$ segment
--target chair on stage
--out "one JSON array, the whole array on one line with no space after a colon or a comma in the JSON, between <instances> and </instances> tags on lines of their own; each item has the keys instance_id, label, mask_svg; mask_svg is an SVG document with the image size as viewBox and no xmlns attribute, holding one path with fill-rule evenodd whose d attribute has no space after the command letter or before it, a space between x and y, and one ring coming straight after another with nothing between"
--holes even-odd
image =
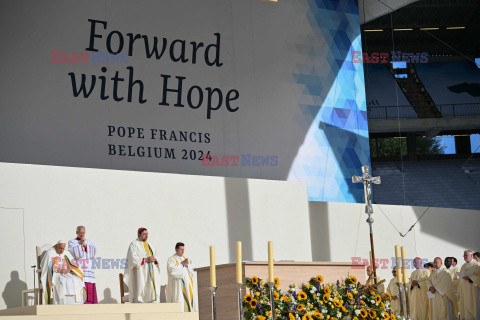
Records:
<instances>
[{"instance_id":1,"label":"chair on stage","mask_svg":"<svg viewBox=\"0 0 480 320\"><path fill-rule=\"evenodd\" d=\"M35 271L38 281L34 289L28 289L22 291L22 306L26 306L29 293L34 295L34 305L39 305L43 304L43 288L41 280L41 272L42 274L41 266L41 262L43 254L46 250L52 246L49 245L45 245L41 247L36 246L36 267Z\"/></svg>"},{"instance_id":2,"label":"chair on stage","mask_svg":"<svg viewBox=\"0 0 480 320\"><path fill-rule=\"evenodd\" d=\"M125 295L126 291L126 286L124 282L124 275L121 273L119 273L120 294L120 296L122 305L123 304L126 302L129 302L129 295Z\"/></svg>"}]
</instances>

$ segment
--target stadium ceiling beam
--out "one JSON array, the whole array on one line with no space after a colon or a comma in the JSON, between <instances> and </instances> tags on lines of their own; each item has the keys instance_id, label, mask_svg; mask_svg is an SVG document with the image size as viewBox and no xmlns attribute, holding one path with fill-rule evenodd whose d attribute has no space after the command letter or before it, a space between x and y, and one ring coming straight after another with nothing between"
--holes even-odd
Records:
<instances>
[{"instance_id":1,"label":"stadium ceiling beam","mask_svg":"<svg viewBox=\"0 0 480 320\"><path fill-rule=\"evenodd\" d=\"M360 14L360 23L363 24L373 20L414 2L419 0L359 0L358 2Z\"/></svg>"}]
</instances>

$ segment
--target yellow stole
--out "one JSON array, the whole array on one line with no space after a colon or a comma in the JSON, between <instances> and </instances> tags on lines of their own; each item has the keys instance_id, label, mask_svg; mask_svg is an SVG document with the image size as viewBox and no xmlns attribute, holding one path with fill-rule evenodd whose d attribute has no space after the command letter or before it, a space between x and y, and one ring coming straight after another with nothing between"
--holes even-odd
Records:
<instances>
[{"instance_id":1,"label":"yellow stole","mask_svg":"<svg viewBox=\"0 0 480 320\"><path fill-rule=\"evenodd\" d=\"M185 283L183 279L184 278L180 278L180 282L182 287L183 296L189 312L192 312L193 306L193 280L190 274L188 272L188 274L190 278L189 288L190 296L190 300L188 299L188 295L187 295ZM180 263L178 260L173 256L175 262L178 267ZM185 259L184 255L183 258L184 259Z\"/></svg>"}]
</instances>

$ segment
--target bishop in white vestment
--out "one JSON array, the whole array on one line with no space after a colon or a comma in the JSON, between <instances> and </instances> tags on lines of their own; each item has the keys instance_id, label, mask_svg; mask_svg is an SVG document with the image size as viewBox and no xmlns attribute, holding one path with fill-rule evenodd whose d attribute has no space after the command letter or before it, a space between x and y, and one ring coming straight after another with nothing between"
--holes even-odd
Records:
<instances>
[{"instance_id":1,"label":"bishop in white vestment","mask_svg":"<svg viewBox=\"0 0 480 320\"><path fill-rule=\"evenodd\" d=\"M192 261L184 256L184 244L180 242L176 244L175 249L176 253L172 256L168 258L167 265L168 280L167 293L167 302L172 303L180 303L182 311L187 312L196 312L198 309L195 301L196 291L194 285L194 277L195 273Z\"/></svg>"},{"instance_id":2,"label":"bishop in white vestment","mask_svg":"<svg viewBox=\"0 0 480 320\"><path fill-rule=\"evenodd\" d=\"M158 261L154 254L155 250L147 241L148 239L148 232L146 228L138 228L138 238L130 244L127 255L127 267L125 271L124 280L128 288L129 294L129 302L134 303L160 303L160 291L161 287L160 280L160 270Z\"/></svg>"},{"instance_id":3,"label":"bishop in white vestment","mask_svg":"<svg viewBox=\"0 0 480 320\"><path fill-rule=\"evenodd\" d=\"M59 240L57 244L45 252L41 262L41 279L45 300L45 304L83 304L86 295L84 289L83 274L80 268L74 264L74 260L70 253L65 250L66 242Z\"/></svg>"}]
</instances>

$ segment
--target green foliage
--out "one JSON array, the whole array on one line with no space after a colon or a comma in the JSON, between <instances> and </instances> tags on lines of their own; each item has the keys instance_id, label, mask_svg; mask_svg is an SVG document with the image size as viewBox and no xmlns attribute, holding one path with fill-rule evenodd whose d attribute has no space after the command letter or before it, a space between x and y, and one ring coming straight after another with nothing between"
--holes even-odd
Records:
<instances>
[{"instance_id":1,"label":"green foliage","mask_svg":"<svg viewBox=\"0 0 480 320\"><path fill-rule=\"evenodd\" d=\"M370 150L372 158L397 157L401 155L403 156L407 156L407 147L406 138L401 138L392 137L388 138L382 138L370 139ZM443 154L446 147L441 141L440 138L434 137L416 137L417 147L417 155L422 156Z\"/></svg>"}]
</instances>

